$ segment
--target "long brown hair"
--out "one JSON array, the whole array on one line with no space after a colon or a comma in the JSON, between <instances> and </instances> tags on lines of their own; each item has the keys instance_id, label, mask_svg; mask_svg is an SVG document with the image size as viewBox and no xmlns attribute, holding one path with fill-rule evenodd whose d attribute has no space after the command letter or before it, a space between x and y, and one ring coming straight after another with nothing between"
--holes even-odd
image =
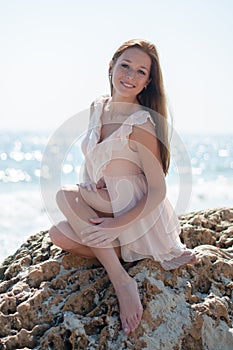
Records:
<instances>
[{"instance_id":1,"label":"long brown hair","mask_svg":"<svg viewBox=\"0 0 233 350\"><path fill-rule=\"evenodd\" d=\"M151 59L150 81L146 88L139 93L137 97L139 103L144 107L148 108L148 111L151 115L156 125L155 131L159 142L159 147L162 164L164 173L167 174L170 163L170 154L168 136L167 108L167 105L164 87L162 74L157 51L155 45L147 41L138 39L132 39L122 44L115 53L112 58L112 62L113 66L124 51L130 48L138 48L147 54ZM113 87L111 79L110 80L111 95L113 92ZM110 73L111 68L110 66L109 73Z\"/></svg>"}]
</instances>

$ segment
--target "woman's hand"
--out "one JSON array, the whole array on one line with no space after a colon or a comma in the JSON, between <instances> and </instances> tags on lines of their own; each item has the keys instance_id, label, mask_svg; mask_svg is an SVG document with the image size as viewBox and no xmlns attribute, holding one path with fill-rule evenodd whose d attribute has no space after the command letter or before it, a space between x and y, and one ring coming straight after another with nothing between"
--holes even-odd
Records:
<instances>
[{"instance_id":1,"label":"woman's hand","mask_svg":"<svg viewBox=\"0 0 233 350\"><path fill-rule=\"evenodd\" d=\"M106 186L106 184L103 177L97 182L96 187L98 189L105 188Z\"/></svg>"},{"instance_id":2,"label":"woman's hand","mask_svg":"<svg viewBox=\"0 0 233 350\"><path fill-rule=\"evenodd\" d=\"M94 247L104 247L111 246L111 242L113 241L120 235L121 231L120 227L117 224L117 222L115 218L99 217L95 217L97 218L91 218L89 219L91 223L95 224L96 225L85 228L81 233L82 237L83 235L82 243L86 244L86 245Z\"/></svg>"},{"instance_id":3,"label":"woman's hand","mask_svg":"<svg viewBox=\"0 0 233 350\"><path fill-rule=\"evenodd\" d=\"M79 185L83 188L85 188L89 191L92 191L97 192L97 189L100 189L106 187L106 186L105 182L103 178L102 178L96 183L91 181L91 180L84 183L80 183Z\"/></svg>"}]
</instances>

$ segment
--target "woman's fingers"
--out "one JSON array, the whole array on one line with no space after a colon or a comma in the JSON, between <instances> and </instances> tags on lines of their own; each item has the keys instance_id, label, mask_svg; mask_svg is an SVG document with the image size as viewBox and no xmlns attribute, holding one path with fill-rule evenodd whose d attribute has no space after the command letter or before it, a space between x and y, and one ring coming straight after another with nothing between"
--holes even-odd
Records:
<instances>
[{"instance_id":1,"label":"woman's fingers","mask_svg":"<svg viewBox=\"0 0 233 350\"><path fill-rule=\"evenodd\" d=\"M85 229L81 231L82 238L82 242L86 244L94 246L98 246L104 244L106 244L106 240L110 240L108 236L103 230L98 224L102 223L104 220L104 218L96 217L98 218L90 218L89 220L96 224L95 225L86 227Z\"/></svg>"},{"instance_id":2,"label":"woman's fingers","mask_svg":"<svg viewBox=\"0 0 233 350\"><path fill-rule=\"evenodd\" d=\"M111 241L109 238L100 237L98 238L97 238L87 243L87 244L91 246L104 247L108 245Z\"/></svg>"},{"instance_id":3,"label":"woman's fingers","mask_svg":"<svg viewBox=\"0 0 233 350\"><path fill-rule=\"evenodd\" d=\"M91 190L95 192L97 192L96 184L94 183L92 183L91 186Z\"/></svg>"},{"instance_id":4,"label":"woman's fingers","mask_svg":"<svg viewBox=\"0 0 233 350\"><path fill-rule=\"evenodd\" d=\"M103 188L107 185L106 184L103 178L102 178L97 182L96 187L99 189Z\"/></svg>"},{"instance_id":5,"label":"woman's fingers","mask_svg":"<svg viewBox=\"0 0 233 350\"><path fill-rule=\"evenodd\" d=\"M96 224L102 223L104 220L103 218L98 217L96 218L91 218L88 220Z\"/></svg>"},{"instance_id":6,"label":"woman's fingers","mask_svg":"<svg viewBox=\"0 0 233 350\"><path fill-rule=\"evenodd\" d=\"M89 226L85 228L85 229L81 231L81 235L88 235L90 234L98 231L98 226L96 225L92 225L94 226Z\"/></svg>"},{"instance_id":7,"label":"woman's fingers","mask_svg":"<svg viewBox=\"0 0 233 350\"><path fill-rule=\"evenodd\" d=\"M92 191L97 192L96 185L95 183L90 183L89 185L88 183L86 187L88 191Z\"/></svg>"},{"instance_id":8,"label":"woman's fingers","mask_svg":"<svg viewBox=\"0 0 233 350\"><path fill-rule=\"evenodd\" d=\"M84 229L81 231L81 235L89 234L95 232L99 231L99 230L104 228L100 226L99 226L104 220L104 218L98 217L96 218L91 218L88 220L92 222L96 224L95 225L89 226Z\"/></svg>"},{"instance_id":9,"label":"woman's fingers","mask_svg":"<svg viewBox=\"0 0 233 350\"><path fill-rule=\"evenodd\" d=\"M78 184L83 188L85 188L89 191L92 191L97 192L97 190L96 183L90 182L86 182L88 183L82 183Z\"/></svg>"},{"instance_id":10,"label":"woman's fingers","mask_svg":"<svg viewBox=\"0 0 233 350\"><path fill-rule=\"evenodd\" d=\"M83 243L86 243L94 245L105 242L108 238L109 237L104 234L100 234L100 232L95 232L84 238L82 240Z\"/></svg>"},{"instance_id":11,"label":"woman's fingers","mask_svg":"<svg viewBox=\"0 0 233 350\"><path fill-rule=\"evenodd\" d=\"M84 242L87 242L95 238L99 233L100 232L95 231L91 231L93 232L90 232L82 234L83 236L85 235L85 237L82 238L83 243Z\"/></svg>"}]
</instances>

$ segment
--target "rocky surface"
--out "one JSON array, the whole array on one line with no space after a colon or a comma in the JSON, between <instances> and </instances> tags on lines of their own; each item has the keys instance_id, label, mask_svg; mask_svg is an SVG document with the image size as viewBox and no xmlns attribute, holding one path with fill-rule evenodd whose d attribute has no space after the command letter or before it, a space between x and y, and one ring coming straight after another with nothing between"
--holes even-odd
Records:
<instances>
[{"instance_id":1,"label":"rocky surface","mask_svg":"<svg viewBox=\"0 0 233 350\"><path fill-rule=\"evenodd\" d=\"M189 265L170 272L164 271L159 264L148 259L134 263L125 263L125 267L138 283L141 298L144 308L144 312L141 324L134 334L127 336L122 333L120 326L118 305L113 288L104 270L96 260L87 260L63 252L51 244L47 232L41 232L31 237L14 255L7 258L0 267L0 349L53 349L57 350L70 349L91 349L174 350L233 350L233 209L222 208L213 210L191 213L180 217L182 228L182 238L188 247L194 248L198 254L198 260L194 266Z\"/></svg>"}]
</instances>

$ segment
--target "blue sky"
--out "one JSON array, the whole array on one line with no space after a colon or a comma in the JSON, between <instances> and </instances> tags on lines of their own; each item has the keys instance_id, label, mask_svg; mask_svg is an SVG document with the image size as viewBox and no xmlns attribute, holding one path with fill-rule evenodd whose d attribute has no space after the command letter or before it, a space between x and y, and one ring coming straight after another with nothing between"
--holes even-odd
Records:
<instances>
[{"instance_id":1,"label":"blue sky","mask_svg":"<svg viewBox=\"0 0 233 350\"><path fill-rule=\"evenodd\" d=\"M56 129L66 120L75 114L87 108L94 98L101 94L109 92L107 71L109 62L114 51L125 41L132 38L142 38L152 41L157 46L161 62L167 95L173 114L175 128L179 132L218 133L233 133L233 103L232 92L233 70L233 43L232 39L233 27L233 2L229 0L218 1L182 0L138 0L130 1L120 0L113 2L104 1L44 0L37 1L25 0L0 1L0 44L1 48L0 63L0 101L1 129Z\"/></svg>"}]
</instances>

